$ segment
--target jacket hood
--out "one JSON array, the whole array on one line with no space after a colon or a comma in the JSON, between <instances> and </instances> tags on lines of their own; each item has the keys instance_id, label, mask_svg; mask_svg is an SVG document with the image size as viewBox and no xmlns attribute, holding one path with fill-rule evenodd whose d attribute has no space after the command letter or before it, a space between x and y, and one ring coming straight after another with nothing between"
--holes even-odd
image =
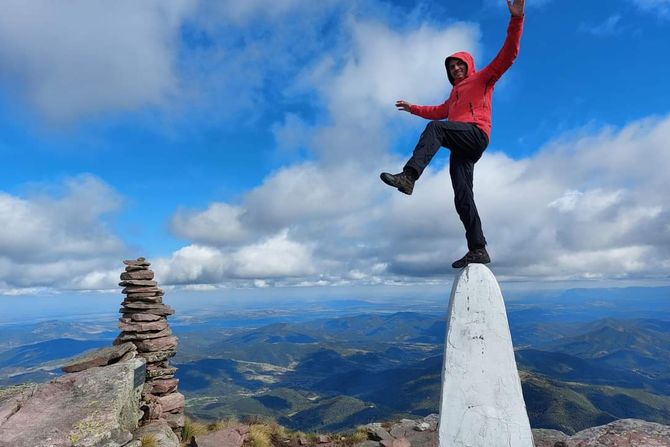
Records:
<instances>
[{"instance_id":1,"label":"jacket hood","mask_svg":"<svg viewBox=\"0 0 670 447\"><path fill-rule=\"evenodd\" d=\"M461 52L457 52L449 56L445 60L445 67L447 74L449 80L452 85L455 85L455 82L450 73L448 67L450 59L459 59L466 63L467 71L466 78L470 76L475 73L476 69L475 68L474 60L471 54L467 52L463 51Z\"/></svg>"}]
</instances>

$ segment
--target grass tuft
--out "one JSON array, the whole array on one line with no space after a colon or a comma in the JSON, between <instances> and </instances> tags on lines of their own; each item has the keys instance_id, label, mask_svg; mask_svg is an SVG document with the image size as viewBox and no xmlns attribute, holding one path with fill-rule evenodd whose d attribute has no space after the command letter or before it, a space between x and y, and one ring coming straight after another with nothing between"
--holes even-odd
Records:
<instances>
[{"instance_id":1,"label":"grass tuft","mask_svg":"<svg viewBox=\"0 0 670 447\"><path fill-rule=\"evenodd\" d=\"M187 417L185 420L184 426L182 429L182 442L185 444L190 442L193 436L202 435L206 434L208 432L208 428L205 424L194 421Z\"/></svg>"},{"instance_id":2,"label":"grass tuft","mask_svg":"<svg viewBox=\"0 0 670 447\"><path fill-rule=\"evenodd\" d=\"M254 424L249 426L249 445L252 447L272 447L272 429L269 425L261 424Z\"/></svg>"},{"instance_id":3,"label":"grass tuft","mask_svg":"<svg viewBox=\"0 0 670 447\"><path fill-rule=\"evenodd\" d=\"M231 419L226 419L211 423L207 425L208 430L212 431L216 431L232 427L240 426L240 421L236 418L229 418Z\"/></svg>"},{"instance_id":4,"label":"grass tuft","mask_svg":"<svg viewBox=\"0 0 670 447\"><path fill-rule=\"evenodd\" d=\"M158 441L155 435L153 434L146 434L142 436L141 441L141 447L158 447Z\"/></svg>"},{"instance_id":5,"label":"grass tuft","mask_svg":"<svg viewBox=\"0 0 670 447\"><path fill-rule=\"evenodd\" d=\"M347 446L352 446L363 442L368 440L368 434L366 429L362 427L358 427L354 432L343 437L341 441L342 445Z\"/></svg>"}]
</instances>

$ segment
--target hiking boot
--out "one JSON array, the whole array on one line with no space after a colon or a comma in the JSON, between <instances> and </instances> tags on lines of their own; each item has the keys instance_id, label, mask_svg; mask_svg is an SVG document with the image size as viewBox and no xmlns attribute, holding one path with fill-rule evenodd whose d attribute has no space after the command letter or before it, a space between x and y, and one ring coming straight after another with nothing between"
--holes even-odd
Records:
<instances>
[{"instance_id":1,"label":"hiking boot","mask_svg":"<svg viewBox=\"0 0 670 447\"><path fill-rule=\"evenodd\" d=\"M380 175L381 180L388 185L397 188L401 192L408 195L412 194L415 181L414 179L410 177L407 173L403 172L398 174L391 174L384 172Z\"/></svg>"},{"instance_id":2,"label":"hiking boot","mask_svg":"<svg viewBox=\"0 0 670 447\"><path fill-rule=\"evenodd\" d=\"M486 264L490 263L490 258L485 248L479 248L477 249L471 250L463 257L452 264L452 268L463 268L469 264L477 263L480 264Z\"/></svg>"}]
</instances>

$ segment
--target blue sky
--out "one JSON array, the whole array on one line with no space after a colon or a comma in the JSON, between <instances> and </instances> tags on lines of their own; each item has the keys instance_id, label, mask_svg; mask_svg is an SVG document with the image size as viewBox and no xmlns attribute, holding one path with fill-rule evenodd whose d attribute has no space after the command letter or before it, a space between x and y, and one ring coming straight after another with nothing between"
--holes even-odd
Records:
<instances>
[{"instance_id":1,"label":"blue sky","mask_svg":"<svg viewBox=\"0 0 670 447\"><path fill-rule=\"evenodd\" d=\"M26 295L114 289L123 259L143 255L153 262L161 284L205 291L234 288L431 286L452 280L451 263L466 251L462 227L453 209L446 150L438 155L409 198L382 185L378 172L400 170L426 121L394 110L396 98L420 104L440 104L451 90L442 66L444 57L457 50L471 50L480 69L495 55L503 41L509 15L504 0L426 2L257 0L243 2L180 0L117 1L112 8L102 0L66 2L3 0L0 34L0 295ZM655 285L668 283L670 236L666 172L670 171L670 87L670 66L664 61L670 36L670 0L628 0L569 2L528 0L520 57L495 88L491 143L475 172L475 192L498 279L542 285L552 282Z\"/></svg>"}]
</instances>

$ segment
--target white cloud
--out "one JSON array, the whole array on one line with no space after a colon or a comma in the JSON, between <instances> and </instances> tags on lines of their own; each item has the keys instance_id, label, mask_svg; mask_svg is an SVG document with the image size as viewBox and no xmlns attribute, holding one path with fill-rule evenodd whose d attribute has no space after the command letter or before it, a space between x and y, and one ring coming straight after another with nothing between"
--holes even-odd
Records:
<instances>
[{"instance_id":1,"label":"white cloud","mask_svg":"<svg viewBox=\"0 0 670 447\"><path fill-rule=\"evenodd\" d=\"M222 0L214 2L210 2L200 5L201 11L201 20L213 22L222 20L229 21L243 27L251 22L261 19L276 21L285 19L287 15L293 16L308 15L313 15L320 10L329 9L334 5L341 3L341 0L323 0L317 3L300 0L247 0L243 2L235 0Z\"/></svg>"},{"instance_id":2,"label":"white cloud","mask_svg":"<svg viewBox=\"0 0 670 447\"><path fill-rule=\"evenodd\" d=\"M145 1L121 0L110 4L102 0L75 0L66 2L6 0L2 4L0 19L0 57L3 61L0 75L36 108L46 119L55 124L68 123L88 115L164 104L177 90L179 81L175 70L180 24L194 4L194 0L149 0Z\"/></svg>"},{"instance_id":3,"label":"white cloud","mask_svg":"<svg viewBox=\"0 0 670 447\"><path fill-rule=\"evenodd\" d=\"M179 211L172 226L194 241L168 258L154 260L154 267L162 284L255 286L318 286L364 284L397 284L438 280L452 271L449 264L465 250L462 227L453 209L448 169L428 170L418 183L413 196L406 197L380 183L376 174L355 163L337 166L308 163L279 170L262 185L247 194L238 205L214 204L204 211ZM492 267L500 279L633 279L663 277L670 262L670 201L665 193L665 173L670 165L665 143L670 136L670 117L635 122L622 129L605 129L593 135L569 136L551 143L529 158L514 161L501 153L487 153L477 166L475 179L477 199L494 262ZM101 222L101 216L118 208L119 198L98 180L86 177L69 181L60 193L40 194L25 198L2 194L0 244L5 255L0 261L0 278L5 294L31 287L86 288L113 287L118 271L108 266L119 261L122 245ZM644 151L644 164L638 158Z\"/></svg>"},{"instance_id":4,"label":"white cloud","mask_svg":"<svg viewBox=\"0 0 670 447\"><path fill-rule=\"evenodd\" d=\"M154 268L161 281L166 284L213 283L222 283L235 280L250 281L250 284L267 284L267 280L306 276L315 273L315 262L312 257L310 247L290 239L286 230L232 250L227 250L199 245L192 245L179 249L168 259L159 259L154 262Z\"/></svg>"},{"instance_id":5,"label":"white cloud","mask_svg":"<svg viewBox=\"0 0 670 447\"><path fill-rule=\"evenodd\" d=\"M619 25L621 18L621 14L614 14L601 23L596 25L586 24L584 23L580 25L580 30L597 36L606 36L615 34L620 31Z\"/></svg>"},{"instance_id":6,"label":"white cloud","mask_svg":"<svg viewBox=\"0 0 670 447\"><path fill-rule=\"evenodd\" d=\"M545 146L529 158L514 161L501 153L487 153L477 165L475 177L476 196L494 263L492 267L500 279L550 280L555 279L639 279L663 277L670 258L670 199L665 192L665 173L670 167L670 157L664 146L670 135L670 117L635 122L619 130L607 128L593 135L568 136ZM400 283L442 278L453 271L449 265L465 251L463 229L454 210L448 167L437 171L429 169L419 181L411 198L382 185L376 173L352 164L340 166L309 164L289 167L277 173L240 201L239 224L253 231L253 240L227 247L226 266L218 275L191 275L192 281L228 282L237 279L271 279L272 284L315 285ZM199 212L181 218L199 220ZM340 181L344 178L354 178L353 184ZM217 232L213 221L209 231ZM447 157L446 149L437 157ZM208 260L200 268L210 265Z\"/></svg>"},{"instance_id":7,"label":"white cloud","mask_svg":"<svg viewBox=\"0 0 670 447\"><path fill-rule=\"evenodd\" d=\"M670 0L632 0L632 2L642 10L655 13L665 18L670 17Z\"/></svg>"},{"instance_id":8,"label":"white cloud","mask_svg":"<svg viewBox=\"0 0 670 447\"><path fill-rule=\"evenodd\" d=\"M339 38L338 27L342 16L339 7L356 9L356 4L334 0L307 2L299 0L285 0L281 1L255 0L249 1L224 0L213 2L200 2L189 24L198 43L187 43L180 66L185 88L183 98L188 105L190 117L197 113L199 122L215 120L217 126L238 126L255 122L267 111L280 109L286 101L295 106L296 99L288 96L285 91L297 73L317 55L321 54ZM272 101L267 100L271 91Z\"/></svg>"},{"instance_id":9,"label":"white cloud","mask_svg":"<svg viewBox=\"0 0 670 447\"><path fill-rule=\"evenodd\" d=\"M314 155L312 161L291 165L274 172L235 203L213 203L201 210L179 209L169 223L172 232L190 243L166 257L152 260L161 284L180 284L198 288L240 285L249 287L366 284L398 284L441 280L453 271L449 265L465 251L464 231L454 210L448 168L428 168L410 198L386 187L378 178L379 170L399 170L405 160L389 155L390 141L408 129L423 125L420 119L395 111L395 99L434 104L442 102L450 90L443 67L444 56L463 49L478 53L479 28L459 22L443 29L428 24L402 30L350 14L343 35L326 43L313 41L309 14L298 14L298 1L237 3L226 1L217 13L230 22L224 26L212 24L211 37L234 26L246 29L243 48L235 49L229 42L198 52L184 64L204 76L190 75L207 94L205 86L222 84L228 93L211 91L215 99L234 95L236 108L224 101L220 106L238 114L261 103L272 73L283 79L281 95L315 97L322 103L323 119L309 122L297 113L286 113L272 128L280 150L306 146ZM531 157L515 161L502 153L487 152L476 168L476 195L497 274L502 279L650 278L664 275L670 260L670 201L666 193L670 154L665 148L670 135L670 117L635 122L622 129L607 128L593 135L570 135L546 145ZM124 246L104 224L104 216L118 209L119 197L97 179L85 178L68 183L62 193L30 197L0 196L0 286L12 293L24 287L108 287L117 274L107 267L119 262ZM257 19L277 21L295 12L296 20L268 36L255 36L247 25ZM173 79L139 99L149 104L174 88L174 70L159 70L161 79ZM112 105L93 95L85 107L63 107L74 114L53 114L63 119ZM166 3L174 14L164 23L177 24L190 3ZM144 39L153 43L163 61L170 61L170 52L160 39ZM16 79L29 79L27 65L10 65L22 71ZM160 8L157 3L145 3L145 18ZM305 45L291 51L300 32ZM228 71L198 70L203 67L228 67ZM445 149L436 156L444 160L448 154Z\"/></svg>"},{"instance_id":10,"label":"white cloud","mask_svg":"<svg viewBox=\"0 0 670 447\"><path fill-rule=\"evenodd\" d=\"M193 213L185 210L181 210L176 213L171 220L170 226L172 232L181 237L192 240L196 240L204 243L218 245L243 241L249 237L249 232L240 221L241 214L243 211L241 208L221 203L213 203L206 211Z\"/></svg>"},{"instance_id":11,"label":"white cloud","mask_svg":"<svg viewBox=\"0 0 670 447\"><path fill-rule=\"evenodd\" d=\"M125 247L121 240L115 236L106 223L106 216L119 210L122 200L109 186L93 176L81 176L66 181L55 188L35 187L32 193L24 197L0 192L0 283L4 284L4 289L28 287L85 288L111 287L115 284L107 269L121 257Z\"/></svg>"},{"instance_id":12,"label":"white cloud","mask_svg":"<svg viewBox=\"0 0 670 447\"><path fill-rule=\"evenodd\" d=\"M287 230L264 241L243 247L233 254L234 264L234 270L237 276L247 278L254 278L305 276L314 273L311 256L310 249L302 244L296 242L289 239Z\"/></svg>"},{"instance_id":13,"label":"white cloud","mask_svg":"<svg viewBox=\"0 0 670 447\"><path fill-rule=\"evenodd\" d=\"M442 28L424 25L412 30L396 30L380 22L351 20L348 25L351 36L345 47L350 50L341 52L339 57L327 54L299 77L297 90L317 91L326 105L330 123L326 126L316 129L310 145L322 163L339 163L343 159L358 158L359 162L378 160L385 154L389 143L388 137L392 129L389 122L400 115L394 105L396 100L403 99L413 103L441 104L445 99L451 87L447 79L443 63L445 57L457 51L466 50L478 54L479 29L472 24L458 23Z\"/></svg>"},{"instance_id":14,"label":"white cloud","mask_svg":"<svg viewBox=\"0 0 670 447\"><path fill-rule=\"evenodd\" d=\"M259 261L262 257L238 256L242 253L254 253L269 240L285 233L300 247L308 247L312 271L283 279L288 284L395 283L452 272L450 265L465 249L463 230L453 208L448 169L426 171L411 199L387 188L377 178L381 166L402 166L402 160L389 158L387 138L398 133L398 125L417 118L398 114L391 105L401 96L419 102L441 102L448 92L441 57L459 49L477 50L478 29L462 23L440 30L426 26L397 32L378 22L349 21L350 50L338 58L328 54L303 72L294 91L316 91L324 102L331 123L323 127L312 127L311 148L318 157L315 162L292 165L272 174L261 185L245 195L238 205L212 204L207 210L179 213L180 228L199 229L190 235L194 243L228 251L218 276L205 271L191 275L194 282L239 280L256 276L261 282L272 276L275 285L283 282L272 267L279 256L275 251L266 265ZM654 192L660 177L635 160L638 146L661 148L668 120L637 122L619 131L605 129L598 135L567 138L544 147L535 157L514 161L500 153L488 153L477 167L477 198L498 270L504 278L589 278L599 276L653 275L655 270L642 259L658 249L633 229L659 226L668 204ZM302 143L310 129L296 115L274 128L276 136L286 131L292 144ZM219 237L222 228L244 229L245 238ZM654 152L656 166L670 164L659 149ZM235 211L209 220L227 207ZM643 202L637 199L643 188L648 191ZM234 267L242 261L246 275ZM603 264L591 264L600 255Z\"/></svg>"},{"instance_id":15,"label":"white cloud","mask_svg":"<svg viewBox=\"0 0 670 447\"><path fill-rule=\"evenodd\" d=\"M307 146L312 132L311 127L304 122L298 115L290 113L285 115L283 123L275 123L272 127L272 131L276 141L278 150L282 152L290 152Z\"/></svg>"}]
</instances>

